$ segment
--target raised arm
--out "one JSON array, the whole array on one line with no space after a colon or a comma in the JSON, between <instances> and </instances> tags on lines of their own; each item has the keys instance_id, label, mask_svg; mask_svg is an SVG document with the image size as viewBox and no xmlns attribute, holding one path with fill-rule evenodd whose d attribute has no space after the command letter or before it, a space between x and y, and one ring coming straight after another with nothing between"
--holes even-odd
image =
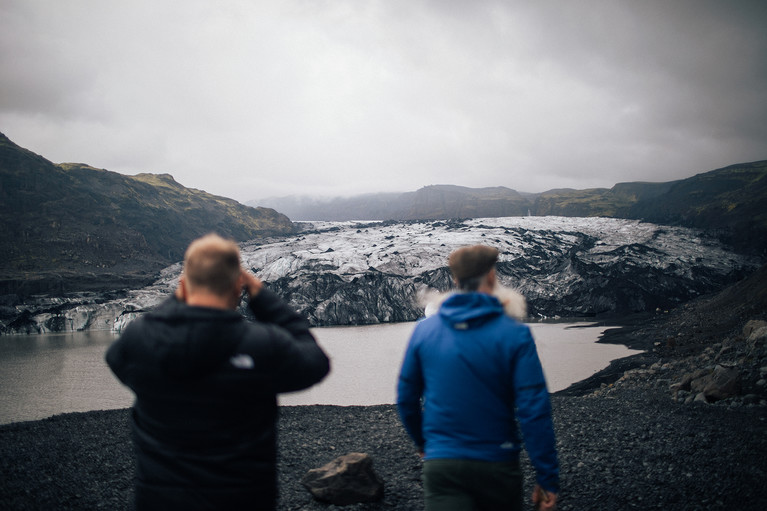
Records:
<instances>
[{"instance_id":1,"label":"raised arm","mask_svg":"<svg viewBox=\"0 0 767 511\"><path fill-rule=\"evenodd\" d=\"M249 272L243 270L244 287L249 295L249 308L259 322L277 325L287 330L298 340L305 339L314 342L314 338L309 331L310 325L306 318L294 310L275 293L264 286L262 281Z\"/></svg>"},{"instance_id":2,"label":"raised arm","mask_svg":"<svg viewBox=\"0 0 767 511\"><path fill-rule=\"evenodd\" d=\"M329 359L316 341L310 330L310 325L307 319L294 310L275 293L265 287L260 279L243 270L243 282L249 296L249 307L258 321L265 325L275 343L275 352L278 365L275 369L277 377L277 392L288 392L304 389L318 382L327 375L330 370Z\"/></svg>"}]
</instances>

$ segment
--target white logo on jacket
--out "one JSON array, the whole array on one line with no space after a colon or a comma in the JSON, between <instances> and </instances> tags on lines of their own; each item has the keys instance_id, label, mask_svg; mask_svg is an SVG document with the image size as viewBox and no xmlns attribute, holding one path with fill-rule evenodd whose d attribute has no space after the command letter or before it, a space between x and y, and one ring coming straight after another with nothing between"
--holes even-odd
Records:
<instances>
[{"instance_id":1,"label":"white logo on jacket","mask_svg":"<svg viewBox=\"0 0 767 511\"><path fill-rule=\"evenodd\" d=\"M242 369L253 369L255 364L251 356L244 354L238 354L230 357L230 362L235 368Z\"/></svg>"}]
</instances>

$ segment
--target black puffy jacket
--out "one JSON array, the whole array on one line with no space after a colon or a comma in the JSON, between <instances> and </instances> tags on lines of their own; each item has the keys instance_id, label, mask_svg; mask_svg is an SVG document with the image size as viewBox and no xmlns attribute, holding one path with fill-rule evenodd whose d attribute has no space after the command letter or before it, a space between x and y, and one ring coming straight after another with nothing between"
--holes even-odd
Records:
<instances>
[{"instance_id":1,"label":"black puffy jacket","mask_svg":"<svg viewBox=\"0 0 767 511\"><path fill-rule=\"evenodd\" d=\"M273 509L276 501L276 445L277 393L305 389L319 381L329 372L329 360L310 334L308 321L295 312L270 290L263 289L248 304L258 321L250 322L236 311L189 306L172 298L129 324L120 338L107 350L106 361L117 377L136 394L132 414L132 429L137 461L136 472L135 505L137 509Z\"/></svg>"}]
</instances>

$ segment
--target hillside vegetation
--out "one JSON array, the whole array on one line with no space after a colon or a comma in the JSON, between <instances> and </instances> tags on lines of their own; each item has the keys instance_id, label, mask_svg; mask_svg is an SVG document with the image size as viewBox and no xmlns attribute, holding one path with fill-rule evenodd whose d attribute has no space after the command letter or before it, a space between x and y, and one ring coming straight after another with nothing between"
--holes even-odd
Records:
<instances>
[{"instance_id":1,"label":"hillside vegetation","mask_svg":"<svg viewBox=\"0 0 767 511\"><path fill-rule=\"evenodd\" d=\"M295 227L287 217L271 209L245 206L233 200L182 186L169 175L143 174L128 176L82 164L54 164L42 157L16 145L4 135L0 136L0 295L74 291L128 287L152 280L159 269L182 259L186 247L192 239L213 231L240 241L266 236L292 233Z\"/></svg>"}]
</instances>

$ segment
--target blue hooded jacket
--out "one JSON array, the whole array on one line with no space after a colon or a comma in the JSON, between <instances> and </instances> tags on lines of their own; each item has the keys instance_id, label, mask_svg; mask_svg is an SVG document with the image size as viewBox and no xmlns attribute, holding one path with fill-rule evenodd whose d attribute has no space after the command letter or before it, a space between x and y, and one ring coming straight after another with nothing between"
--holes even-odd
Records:
<instances>
[{"instance_id":1,"label":"blue hooded jacket","mask_svg":"<svg viewBox=\"0 0 767 511\"><path fill-rule=\"evenodd\" d=\"M548 391L532 335L527 326L507 316L498 298L482 293L463 293L451 296L441 306L438 314L420 321L416 326L406 351L399 378L397 406L405 428L427 460L440 458L494 461L513 461L518 459L522 444L522 438L537 475L537 483L547 491L558 492L558 464Z\"/></svg>"}]
</instances>

